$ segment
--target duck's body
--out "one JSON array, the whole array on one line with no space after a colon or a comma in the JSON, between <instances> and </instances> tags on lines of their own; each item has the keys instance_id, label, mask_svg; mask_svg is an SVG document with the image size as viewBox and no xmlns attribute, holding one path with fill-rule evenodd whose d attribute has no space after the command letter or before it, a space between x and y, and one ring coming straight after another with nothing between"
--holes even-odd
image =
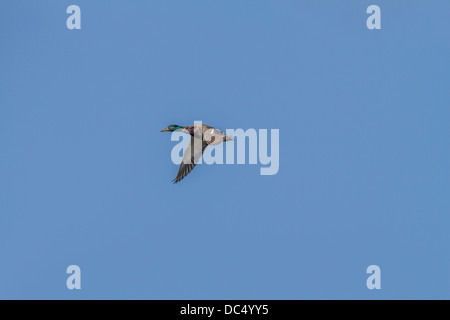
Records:
<instances>
[{"instance_id":1,"label":"duck's body","mask_svg":"<svg viewBox=\"0 0 450 320\"><path fill-rule=\"evenodd\" d=\"M198 162L207 146L212 145L217 145L225 141L232 141L234 139L216 128L202 124L195 124L191 126L185 126L171 125L160 131L180 131L191 135L191 140L183 155L183 159L176 177L173 181L175 183L179 182L191 172Z\"/></svg>"}]
</instances>

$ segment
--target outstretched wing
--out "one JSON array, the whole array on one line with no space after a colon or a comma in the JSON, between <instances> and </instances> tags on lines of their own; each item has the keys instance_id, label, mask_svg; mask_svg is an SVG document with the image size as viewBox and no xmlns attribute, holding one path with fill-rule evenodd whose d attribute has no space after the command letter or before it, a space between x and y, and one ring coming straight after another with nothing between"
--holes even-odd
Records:
<instances>
[{"instance_id":1,"label":"outstretched wing","mask_svg":"<svg viewBox=\"0 0 450 320\"><path fill-rule=\"evenodd\" d=\"M185 151L182 162L180 165L178 173L176 177L172 182L177 183L180 181L190 173L196 165L201 157L205 149L208 145L206 142L199 138L192 136L190 142Z\"/></svg>"}]
</instances>

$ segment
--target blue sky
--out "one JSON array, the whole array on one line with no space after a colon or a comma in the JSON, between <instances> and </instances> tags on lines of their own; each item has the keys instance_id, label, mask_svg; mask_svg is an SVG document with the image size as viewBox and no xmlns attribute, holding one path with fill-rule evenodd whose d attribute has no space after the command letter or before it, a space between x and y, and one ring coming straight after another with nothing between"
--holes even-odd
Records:
<instances>
[{"instance_id":1,"label":"blue sky","mask_svg":"<svg viewBox=\"0 0 450 320\"><path fill-rule=\"evenodd\" d=\"M0 9L0 299L450 299L450 169L450 88L450 25L448 1L173 1L2 1ZM276 176L260 176L260 165L200 165L180 184L171 184L179 168L171 162L170 153L174 145L169 134L158 132L169 124L191 125L196 119L222 130L230 128L280 129L280 170ZM81 7L81 30L66 29L66 8L73 3ZM366 8L373 3L381 7L381 30L366 29ZM81 290L66 289L66 267L73 264L81 266ZM366 268L373 263L381 268L381 290L366 289Z\"/></svg>"}]
</instances>

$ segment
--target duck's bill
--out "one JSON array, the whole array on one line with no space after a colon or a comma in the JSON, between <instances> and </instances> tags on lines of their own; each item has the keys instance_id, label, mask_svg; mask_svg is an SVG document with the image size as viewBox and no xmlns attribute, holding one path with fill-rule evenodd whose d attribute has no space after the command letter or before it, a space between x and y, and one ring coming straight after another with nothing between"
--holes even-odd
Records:
<instances>
[{"instance_id":1,"label":"duck's bill","mask_svg":"<svg viewBox=\"0 0 450 320\"><path fill-rule=\"evenodd\" d=\"M162 128L161 132L169 131L169 129L167 128L163 129Z\"/></svg>"}]
</instances>

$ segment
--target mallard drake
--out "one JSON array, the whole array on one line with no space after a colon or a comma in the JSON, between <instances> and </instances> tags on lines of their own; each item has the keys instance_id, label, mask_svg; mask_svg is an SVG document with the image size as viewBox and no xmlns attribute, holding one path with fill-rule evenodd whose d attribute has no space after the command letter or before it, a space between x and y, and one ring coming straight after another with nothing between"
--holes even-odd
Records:
<instances>
[{"instance_id":1,"label":"mallard drake","mask_svg":"<svg viewBox=\"0 0 450 320\"><path fill-rule=\"evenodd\" d=\"M190 173L196 165L206 149L210 145L217 145L225 141L233 141L234 138L227 135L221 131L213 127L202 124L195 124L191 126L181 126L173 124L160 131L162 132L169 131L169 132L180 131L191 135L190 143L186 149L176 177L172 182L177 183L180 181Z\"/></svg>"}]
</instances>

